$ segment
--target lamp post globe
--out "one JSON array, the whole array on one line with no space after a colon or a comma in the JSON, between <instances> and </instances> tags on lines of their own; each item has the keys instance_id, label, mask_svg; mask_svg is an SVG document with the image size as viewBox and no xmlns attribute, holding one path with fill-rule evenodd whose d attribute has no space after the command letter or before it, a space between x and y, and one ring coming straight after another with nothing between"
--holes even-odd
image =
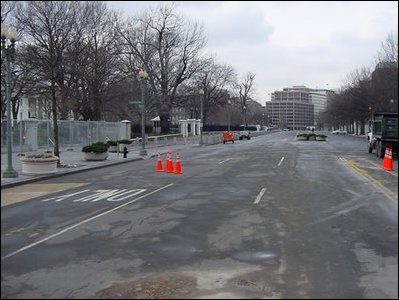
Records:
<instances>
[{"instance_id":1,"label":"lamp post globe","mask_svg":"<svg viewBox=\"0 0 399 300\"><path fill-rule=\"evenodd\" d=\"M146 86L145 82L148 78L148 74L145 70L141 69L138 73L140 87L141 95L141 106L142 110L141 117L141 144L142 146L140 152L140 156L146 156L147 152L145 146L145 93L146 91L145 86Z\"/></svg>"},{"instance_id":2,"label":"lamp post globe","mask_svg":"<svg viewBox=\"0 0 399 300\"><path fill-rule=\"evenodd\" d=\"M18 177L18 173L13 169L12 164L12 137L11 130L12 132L11 119L12 112L11 109L11 62L13 61L15 52L15 44L18 33L13 29L1 24L1 54L4 59L6 63L6 99L7 133L7 169L3 173L3 178L14 178Z\"/></svg>"},{"instance_id":3,"label":"lamp post globe","mask_svg":"<svg viewBox=\"0 0 399 300\"><path fill-rule=\"evenodd\" d=\"M205 93L203 89L202 88L198 90L200 97L200 145L202 145L204 144L203 139L203 100Z\"/></svg>"}]
</instances>

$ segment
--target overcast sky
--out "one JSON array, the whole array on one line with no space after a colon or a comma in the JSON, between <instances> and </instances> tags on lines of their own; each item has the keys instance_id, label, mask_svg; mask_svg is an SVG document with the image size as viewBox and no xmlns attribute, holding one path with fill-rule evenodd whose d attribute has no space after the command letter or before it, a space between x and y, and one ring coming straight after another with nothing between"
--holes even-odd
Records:
<instances>
[{"instance_id":1,"label":"overcast sky","mask_svg":"<svg viewBox=\"0 0 399 300\"><path fill-rule=\"evenodd\" d=\"M311 88L321 88L336 89L340 87L349 73L364 67L374 68L378 51L381 49L381 44L390 33L398 34L398 1L317 2L265 1L175 1L178 10L189 19L203 22L207 38L206 52L215 55L218 62L231 65L241 78L249 71L256 74L255 83L256 92L255 99L262 104L270 100L270 93L295 85L304 85ZM157 7L161 2L166 3L171 1L115 1L107 3L111 8L121 11L127 16L141 12L150 7Z\"/></svg>"}]
</instances>

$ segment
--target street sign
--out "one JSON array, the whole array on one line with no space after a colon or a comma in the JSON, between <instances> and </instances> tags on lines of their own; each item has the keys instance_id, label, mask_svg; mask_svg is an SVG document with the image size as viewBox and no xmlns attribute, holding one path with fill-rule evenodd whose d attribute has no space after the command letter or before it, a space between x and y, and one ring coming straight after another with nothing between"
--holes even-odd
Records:
<instances>
[{"instance_id":1,"label":"street sign","mask_svg":"<svg viewBox=\"0 0 399 300\"><path fill-rule=\"evenodd\" d=\"M129 100L128 103L131 104L141 104L142 102L141 101L137 101Z\"/></svg>"}]
</instances>

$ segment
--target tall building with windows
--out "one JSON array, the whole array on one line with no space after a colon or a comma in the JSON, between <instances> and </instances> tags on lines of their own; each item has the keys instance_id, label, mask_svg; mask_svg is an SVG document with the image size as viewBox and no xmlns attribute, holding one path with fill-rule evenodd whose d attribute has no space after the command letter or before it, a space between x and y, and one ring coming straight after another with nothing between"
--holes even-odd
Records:
<instances>
[{"instance_id":1,"label":"tall building with windows","mask_svg":"<svg viewBox=\"0 0 399 300\"><path fill-rule=\"evenodd\" d=\"M332 91L327 90L311 89L304 86L294 86L290 88L285 88L281 91L275 91L271 96L271 101L266 102L266 112L270 121L269 122L281 128L286 128L294 130L299 129L304 129L310 126L318 126L319 114L327 108L327 99Z\"/></svg>"}]
</instances>

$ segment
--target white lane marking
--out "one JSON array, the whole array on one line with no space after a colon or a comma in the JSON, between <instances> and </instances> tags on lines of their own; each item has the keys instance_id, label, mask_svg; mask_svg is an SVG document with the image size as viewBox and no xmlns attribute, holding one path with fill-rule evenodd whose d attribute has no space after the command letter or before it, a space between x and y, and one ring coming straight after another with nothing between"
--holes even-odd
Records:
<instances>
[{"instance_id":1,"label":"white lane marking","mask_svg":"<svg viewBox=\"0 0 399 300\"><path fill-rule=\"evenodd\" d=\"M156 190L125 203L118 206L114 208L99 214L88 219L82 221L76 224L66 228L57 233L51 235L34 243L30 244L15 251L1 258L1 260L11 257L21 252L29 249L35 246L45 242L51 239L69 231L79 226L89 222L93 220L108 214L121 208L137 201L164 189L174 185L174 183L171 183Z\"/></svg>"},{"instance_id":2,"label":"white lane marking","mask_svg":"<svg viewBox=\"0 0 399 300\"><path fill-rule=\"evenodd\" d=\"M85 190L70 194L68 194L61 196L51 198L42 200L44 202L46 202L51 200L58 199L54 201L58 202L61 201L69 197L71 197L75 195L79 194L89 191L91 191L87 189Z\"/></svg>"},{"instance_id":3,"label":"white lane marking","mask_svg":"<svg viewBox=\"0 0 399 300\"><path fill-rule=\"evenodd\" d=\"M230 160L232 158L227 158L229 159L226 159L218 163L219 164L221 164L225 162Z\"/></svg>"},{"instance_id":4,"label":"white lane marking","mask_svg":"<svg viewBox=\"0 0 399 300\"><path fill-rule=\"evenodd\" d=\"M266 190L266 188L262 188L262 189L258 195L254 202L254 204L258 204L263 196Z\"/></svg>"},{"instance_id":5,"label":"white lane marking","mask_svg":"<svg viewBox=\"0 0 399 300\"><path fill-rule=\"evenodd\" d=\"M284 158L283 156L278 164L279 167L282 163L284 159Z\"/></svg>"}]
</instances>

